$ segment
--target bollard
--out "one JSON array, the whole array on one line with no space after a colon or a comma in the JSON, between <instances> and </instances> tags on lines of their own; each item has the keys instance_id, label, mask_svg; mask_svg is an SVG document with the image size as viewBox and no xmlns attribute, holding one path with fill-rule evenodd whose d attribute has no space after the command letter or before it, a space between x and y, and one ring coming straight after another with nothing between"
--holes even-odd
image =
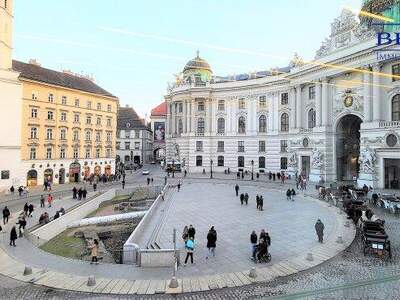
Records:
<instances>
[{"instance_id":1,"label":"bollard","mask_svg":"<svg viewBox=\"0 0 400 300\"><path fill-rule=\"evenodd\" d=\"M32 268L27 266L25 266L23 274L25 276L32 274Z\"/></svg>"},{"instance_id":2,"label":"bollard","mask_svg":"<svg viewBox=\"0 0 400 300\"><path fill-rule=\"evenodd\" d=\"M338 236L337 241L336 242L340 244L343 244L343 240L342 236Z\"/></svg>"},{"instance_id":3,"label":"bollard","mask_svg":"<svg viewBox=\"0 0 400 300\"><path fill-rule=\"evenodd\" d=\"M350 222L348 221L346 221L344 225L346 227L350 227Z\"/></svg>"},{"instance_id":4,"label":"bollard","mask_svg":"<svg viewBox=\"0 0 400 300\"><path fill-rule=\"evenodd\" d=\"M252 267L249 273L249 277L252 278L256 278L257 276L256 268L254 267Z\"/></svg>"},{"instance_id":5,"label":"bollard","mask_svg":"<svg viewBox=\"0 0 400 300\"><path fill-rule=\"evenodd\" d=\"M313 261L313 257L312 253L308 253L306 257L306 260L311 261Z\"/></svg>"},{"instance_id":6,"label":"bollard","mask_svg":"<svg viewBox=\"0 0 400 300\"><path fill-rule=\"evenodd\" d=\"M94 275L90 275L88 278L87 286L92 286L96 285L95 275L94 277Z\"/></svg>"},{"instance_id":7,"label":"bollard","mask_svg":"<svg viewBox=\"0 0 400 300\"><path fill-rule=\"evenodd\" d=\"M169 284L169 288L178 288L179 285L177 280L175 276L173 276Z\"/></svg>"}]
</instances>

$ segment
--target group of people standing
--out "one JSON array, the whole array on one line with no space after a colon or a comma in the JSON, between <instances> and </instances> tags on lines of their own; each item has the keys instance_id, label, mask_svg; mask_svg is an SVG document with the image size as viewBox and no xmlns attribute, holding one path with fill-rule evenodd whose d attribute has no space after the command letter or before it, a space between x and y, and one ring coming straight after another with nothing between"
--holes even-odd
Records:
<instances>
[{"instance_id":1,"label":"group of people standing","mask_svg":"<svg viewBox=\"0 0 400 300\"><path fill-rule=\"evenodd\" d=\"M295 199L295 197L296 193L294 189L288 189L286 192L286 196L288 201L294 201Z\"/></svg>"},{"instance_id":2,"label":"group of people standing","mask_svg":"<svg viewBox=\"0 0 400 300\"><path fill-rule=\"evenodd\" d=\"M283 172L285 171L274 173L273 174L270 170L268 173L268 177L271 182L271 180L275 181L277 180L283 182L281 183L285 183L286 177L287 175Z\"/></svg>"},{"instance_id":3,"label":"group of people standing","mask_svg":"<svg viewBox=\"0 0 400 300\"><path fill-rule=\"evenodd\" d=\"M307 180L306 176L302 175L298 175L300 176L296 176L296 188L298 189L300 188L302 190L306 190L307 188Z\"/></svg>"},{"instance_id":4,"label":"group of people standing","mask_svg":"<svg viewBox=\"0 0 400 300\"><path fill-rule=\"evenodd\" d=\"M236 184L234 190L235 188L236 197L239 197L242 206L243 204L248 205L249 196L248 193L241 193L240 196L239 196L239 192L240 188L238 184ZM263 204L264 200L262 195L258 195L257 193L256 198L256 204L257 210L263 211Z\"/></svg>"},{"instance_id":5,"label":"group of people standing","mask_svg":"<svg viewBox=\"0 0 400 300\"><path fill-rule=\"evenodd\" d=\"M271 237L268 235L270 234L263 229L262 229L258 238L256 231L253 230L250 236L250 240L251 246L252 256L251 258L255 261L260 260L260 259L264 254L268 253L268 248L271 244Z\"/></svg>"},{"instance_id":6,"label":"group of people standing","mask_svg":"<svg viewBox=\"0 0 400 300\"><path fill-rule=\"evenodd\" d=\"M85 188L81 188L77 189L74 185L74 187L72 191L73 195L73 199L84 200L86 200L87 194L88 193L86 188L84 187Z\"/></svg>"}]
</instances>

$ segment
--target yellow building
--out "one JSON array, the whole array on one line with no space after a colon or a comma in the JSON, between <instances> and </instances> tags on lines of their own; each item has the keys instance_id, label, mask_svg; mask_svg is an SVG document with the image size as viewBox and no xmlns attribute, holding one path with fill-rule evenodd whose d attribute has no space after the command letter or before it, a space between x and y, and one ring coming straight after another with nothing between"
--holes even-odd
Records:
<instances>
[{"instance_id":1,"label":"yellow building","mask_svg":"<svg viewBox=\"0 0 400 300\"><path fill-rule=\"evenodd\" d=\"M113 174L115 166L115 146L118 104L118 98L114 96L94 83L92 79L68 72L59 72L41 67L35 60L25 63L15 60L11 62L12 1L0 0L0 22L5 23L0 25L0 85L2 77L2 71L8 74L13 74L19 83L8 81L9 89L18 87L19 94L15 92L5 98L8 109L7 115L0 112L1 128L8 128L8 133L16 137L6 148L14 147L13 156L15 166L6 171L4 158L0 159L0 171L8 176L1 177L0 185L30 185L42 184L46 181L57 183L76 182L94 175ZM7 150L0 147L0 152ZM15 161L16 154L20 158ZM4 130L1 135L7 135ZM0 91L2 97L4 91ZM12 99L16 97L23 99Z\"/></svg>"}]
</instances>

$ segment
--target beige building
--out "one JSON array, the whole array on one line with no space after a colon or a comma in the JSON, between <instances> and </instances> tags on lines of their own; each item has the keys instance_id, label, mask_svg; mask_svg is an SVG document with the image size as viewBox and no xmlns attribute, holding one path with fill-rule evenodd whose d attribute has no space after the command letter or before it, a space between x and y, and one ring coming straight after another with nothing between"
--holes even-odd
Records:
<instances>
[{"instance_id":1,"label":"beige building","mask_svg":"<svg viewBox=\"0 0 400 300\"><path fill-rule=\"evenodd\" d=\"M92 175L113 174L115 170L115 145L118 102L117 98L94 83L92 79L68 72L60 72L44 68L34 60L27 63L11 60L12 46L12 1L0 2L0 22L6 23L0 25L0 89L1 93L0 110L0 117L2 124L0 128L0 135L2 142L0 146L0 188L8 188L12 185L16 186L23 185L33 186L48 181L55 183L77 182Z\"/></svg>"}]
</instances>

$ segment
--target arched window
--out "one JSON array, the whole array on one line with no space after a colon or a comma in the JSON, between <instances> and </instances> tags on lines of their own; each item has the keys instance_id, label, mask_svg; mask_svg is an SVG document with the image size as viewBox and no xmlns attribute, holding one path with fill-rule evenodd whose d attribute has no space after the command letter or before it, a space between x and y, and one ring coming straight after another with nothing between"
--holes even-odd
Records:
<instances>
[{"instance_id":1,"label":"arched window","mask_svg":"<svg viewBox=\"0 0 400 300\"><path fill-rule=\"evenodd\" d=\"M258 161L259 167L260 168L265 168L265 157L259 157L259 163Z\"/></svg>"},{"instance_id":2,"label":"arched window","mask_svg":"<svg viewBox=\"0 0 400 300\"><path fill-rule=\"evenodd\" d=\"M314 109L312 107L308 112L308 128L311 129L315 127L316 125L316 113Z\"/></svg>"},{"instance_id":3,"label":"arched window","mask_svg":"<svg viewBox=\"0 0 400 300\"><path fill-rule=\"evenodd\" d=\"M238 133L245 133L246 131L246 124L245 117L241 116L240 118L239 116L238 123Z\"/></svg>"},{"instance_id":4,"label":"arched window","mask_svg":"<svg viewBox=\"0 0 400 300\"><path fill-rule=\"evenodd\" d=\"M200 134L204 134L205 123L203 118L199 118L197 122L197 133Z\"/></svg>"},{"instance_id":5,"label":"arched window","mask_svg":"<svg viewBox=\"0 0 400 300\"><path fill-rule=\"evenodd\" d=\"M32 127L31 130L31 139L36 139L38 135L37 134L38 131L36 127Z\"/></svg>"},{"instance_id":6,"label":"arched window","mask_svg":"<svg viewBox=\"0 0 400 300\"><path fill-rule=\"evenodd\" d=\"M265 115L261 115L259 118L259 132L266 132L267 124L266 120L266 116Z\"/></svg>"},{"instance_id":7,"label":"arched window","mask_svg":"<svg viewBox=\"0 0 400 300\"><path fill-rule=\"evenodd\" d=\"M178 122L178 134L182 134L183 132L183 126L182 119L179 119Z\"/></svg>"},{"instance_id":8,"label":"arched window","mask_svg":"<svg viewBox=\"0 0 400 300\"><path fill-rule=\"evenodd\" d=\"M222 134L226 133L225 132L225 119L223 118L218 118L217 125L217 133Z\"/></svg>"},{"instance_id":9,"label":"arched window","mask_svg":"<svg viewBox=\"0 0 400 300\"><path fill-rule=\"evenodd\" d=\"M392 99L392 121L400 121L400 94L396 94Z\"/></svg>"},{"instance_id":10,"label":"arched window","mask_svg":"<svg viewBox=\"0 0 400 300\"><path fill-rule=\"evenodd\" d=\"M289 117L287 113L283 113L281 116L281 131L285 132L289 131Z\"/></svg>"}]
</instances>

